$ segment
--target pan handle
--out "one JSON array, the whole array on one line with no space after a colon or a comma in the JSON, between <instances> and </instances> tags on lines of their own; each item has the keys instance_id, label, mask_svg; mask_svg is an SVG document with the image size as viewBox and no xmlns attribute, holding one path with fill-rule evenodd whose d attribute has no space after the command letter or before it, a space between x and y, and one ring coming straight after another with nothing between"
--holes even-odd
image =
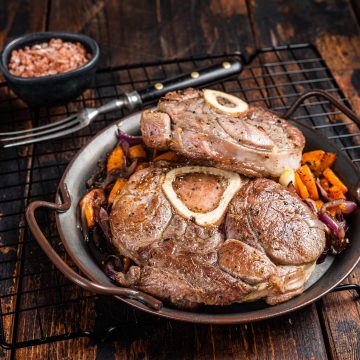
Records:
<instances>
[{"instance_id":1,"label":"pan handle","mask_svg":"<svg viewBox=\"0 0 360 360\"><path fill-rule=\"evenodd\" d=\"M109 295L116 295L136 300L144 304L153 309L158 310L162 309L162 302L151 296L142 292L135 290L120 287L106 286L98 284L87 279L80 275L68 266L52 247L41 230L36 220L35 215L35 210L42 207L54 210L58 212L64 212L69 209L70 200L70 196L65 185L63 185L62 190L64 202L62 204L58 204L42 201L35 201L29 204L26 210L26 218L32 233L43 250L52 261L57 268L59 270L69 279L73 282L86 290L100 294Z\"/></svg>"},{"instance_id":2,"label":"pan handle","mask_svg":"<svg viewBox=\"0 0 360 360\"><path fill-rule=\"evenodd\" d=\"M360 127L360 120L358 116L351 110L349 108L327 92L323 90L319 89L314 89L305 92L297 99L283 115L284 118L288 118L293 115L293 114L298 108L301 104L305 100L310 97L317 96L325 98L336 107L346 115L352 120Z\"/></svg>"},{"instance_id":3,"label":"pan handle","mask_svg":"<svg viewBox=\"0 0 360 360\"><path fill-rule=\"evenodd\" d=\"M314 89L305 92L292 104L288 110L284 113L283 118L287 119L292 116L301 104L305 100L310 97L317 96L325 98L337 108L351 119L355 123L360 127L360 118L348 107L339 101L334 97L325 91L320 89ZM360 180L357 185L355 191L356 199L360 204Z\"/></svg>"}]
</instances>

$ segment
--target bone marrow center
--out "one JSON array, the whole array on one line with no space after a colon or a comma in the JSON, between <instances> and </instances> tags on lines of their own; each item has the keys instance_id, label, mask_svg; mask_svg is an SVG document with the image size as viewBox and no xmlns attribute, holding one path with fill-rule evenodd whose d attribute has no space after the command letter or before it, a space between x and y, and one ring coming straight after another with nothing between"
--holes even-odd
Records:
<instances>
[{"instance_id":1,"label":"bone marrow center","mask_svg":"<svg viewBox=\"0 0 360 360\"><path fill-rule=\"evenodd\" d=\"M238 174L210 167L192 166L187 166L173 169L166 174L164 182L162 186L164 193L175 209L180 215L187 219L192 219L198 224L203 226L219 224L230 201L243 184Z\"/></svg>"}]
</instances>

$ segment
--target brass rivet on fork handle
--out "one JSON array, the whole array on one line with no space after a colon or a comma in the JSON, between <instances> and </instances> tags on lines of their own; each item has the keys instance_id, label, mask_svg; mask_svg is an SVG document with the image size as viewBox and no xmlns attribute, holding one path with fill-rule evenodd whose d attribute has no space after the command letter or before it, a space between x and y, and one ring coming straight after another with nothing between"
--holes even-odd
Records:
<instances>
[{"instance_id":1,"label":"brass rivet on fork handle","mask_svg":"<svg viewBox=\"0 0 360 360\"><path fill-rule=\"evenodd\" d=\"M162 83L157 83L154 85L155 89L160 90L164 88L162 87L164 87Z\"/></svg>"}]
</instances>

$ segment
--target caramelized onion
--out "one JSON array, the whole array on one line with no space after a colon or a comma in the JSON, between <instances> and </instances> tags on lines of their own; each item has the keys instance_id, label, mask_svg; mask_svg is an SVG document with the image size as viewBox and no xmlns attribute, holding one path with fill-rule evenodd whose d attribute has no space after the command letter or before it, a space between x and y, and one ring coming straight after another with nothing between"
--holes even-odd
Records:
<instances>
[{"instance_id":1,"label":"caramelized onion","mask_svg":"<svg viewBox=\"0 0 360 360\"><path fill-rule=\"evenodd\" d=\"M307 199L303 199L303 202L307 204L314 213L317 214L318 212L318 211L315 201L310 198L305 198Z\"/></svg>"},{"instance_id":2,"label":"caramelized onion","mask_svg":"<svg viewBox=\"0 0 360 360\"><path fill-rule=\"evenodd\" d=\"M321 211L325 212L329 208L331 208L336 207L341 205L340 209L343 214L348 215L355 211L358 207L356 203L352 201L348 201L344 199L337 199L328 202L323 205Z\"/></svg>"},{"instance_id":3,"label":"caramelized onion","mask_svg":"<svg viewBox=\"0 0 360 360\"><path fill-rule=\"evenodd\" d=\"M123 140L125 141L131 146L143 143L142 136L133 136L128 134L124 132L118 128L116 136L117 136L118 140Z\"/></svg>"},{"instance_id":4,"label":"caramelized onion","mask_svg":"<svg viewBox=\"0 0 360 360\"><path fill-rule=\"evenodd\" d=\"M328 201L329 200L329 196L325 189L322 186L319 179L317 177L316 179L316 184L319 190L321 195L324 199Z\"/></svg>"},{"instance_id":5,"label":"caramelized onion","mask_svg":"<svg viewBox=\"0 0 360 360\"><path fill-rule=\"evenodd\" d=\"M345 237L345 230L342 224L335 219L329 214L321 209L319 213L319 219L325 223L325 224L336 237L340 239L344 239Z\"/></svg>"}]
</instances>

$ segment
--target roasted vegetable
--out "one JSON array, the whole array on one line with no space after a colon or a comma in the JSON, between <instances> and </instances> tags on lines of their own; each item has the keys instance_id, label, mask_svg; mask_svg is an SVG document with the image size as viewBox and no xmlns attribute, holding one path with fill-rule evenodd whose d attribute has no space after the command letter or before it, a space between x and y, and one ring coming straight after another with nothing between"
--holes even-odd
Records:
<instances>
[{"instance_id":1,"label":"roasted vegetable","mask_svg":"<svg viewBox=\"0 0 360 360\"><path fill-rule=\"evenodd\" d=\"M112 151L109 155L107 161L107 173L110 173L112 170L121 168L125 166L126 162L126 160L125 155L123 149L120 145L117 145Z\"/></svg>"},{"instance_id":2,"label":"roasted vegetable","mask_svg":"<svg viewBox=\"0 0 360 360\"><path fill-rule=\"evenodd\" d=\"M333 185L329 190L329 196L333 199L346 199L345 195L340 187L336 185Z\"/></svg>"},{"instance_id":3,"label":"roasted vegetable","mask_svg":"<svg viewBox=\"0 0 360 360\"><path fill-rule=\"evenodd\" d=\"M94 227L96 223L95 216L95 207L101 207L101 206L105 201L105 194L103 189L92 189L91 191L86 194L85 195L82 199L80 203L80 205L81 209L85 216L88 228L90 228Z\"/></svg>"},{"instance_id":4,"label":"roasted vegetable","mask_svg":"<svg viewBox=\"0 0 360 360\"><path fill-rule=\"evenodd\" d=\"M319 173L323 172L326 168L331 168L334 163L336 159L336 154L334 153L330 153L326 152L321 163L321 165L319 169L318 170Z\"/></svg>"},{"instance_id":5,"label":"roasted vegetable","mask_svg":"<svg viewBox=\"0 0 360 360\"><path fill-rule=\"evenodd\" d=\"M316 206L318 210L321 209L322 205L323 207L324 202L321 200L317 200L315 201L316 205Z\"/></svg>"},{"instance_id":6,"label":"roasted vegetable","mask_svg":"<svg viewBox=\"0 0 360 360\"><path fill-rule=\"evenodd\" d=\"M306 187L308 190L310 198L314 200L318 200L319 198L318 192L315 180L315 178L310 169L308 165L304 165L299 168L298 173L303 183Z\"/></svg>"},{"instance_id":7,"label":"roasted vegetable","mask_svg":"<svg viewBox=\"0 0 360 360\"><path fill-rule=\"evenodd\" d=\"M122 178L118 178L120 179L117 179L109 195L108 199L108 203L111 204L113 203L116 197L127 182L127 180Z\"/></svg>"},{"instance_id":8,"label":"roasted vegetable","mask_svg":"<svg viewBox=\"0 0 360 360\"><path fill-rule=\"evenodd\" d=\"M323 177L321 178L320 179L320 183L322 187L326 192L329 191L330 185L329 181L325 178Z\"/></svg>"},{"instance_id":9,"label":"roasted vegetable","mask_svg":"<svg viewBox=\"0 0 360 360\"><path fill-rule=\"evenodd\" d=\"M323 175L329 182L331 184L334 186L337 186L342 192L344 194L348 191L347 187L341 181L330 168L328 168L324 170ZM329 192L331 189L330 187ZM335 191L334 189L333 191Z\"/></svg>"},{"instance_id":10,"label":"roasted vegetable","mask_svg":"<svg viewBox=\"0 0 360 360\"><path fill-rule=\"evenodd\" d=\"M279 183L284 186L288 186L291 182L295 187L295 174L294 170L290 169L288 169L283 171L279 179Z\"/></svg>"},{"instance_id":11,"label":"roasted vegetable","mask_svg":"<svg viewBox=\"0 0 360 360\"><path fill-rule=\"evenodd\" d=\"M317 150L309 152L303 154L301 161L302 165L308 165L311 170L317 175L322 173L325 169L332 166L336 158L336 154L332 153L329 153L322 150Z\"/></svg>"},{"instance_id":12,"label":"roasted vegetable","mask_svg":"<svg viewBox=\"0 0 360 360\"><path fill-rule=\"evenodd\" d=\"M140 144L132 146L128 149L128 156L130 159L134 159L138 158L141 159L147 159L147 154L144 148L144 147Z\"/></svg>"},{"instance_id":13,"label":"roasted vegetable","mask_svg":"<svg viewBox=\"0 0 360 360\"><path fill-rule=\"evenodd\" d=\"M142 136L136 136L130 135L124 132L118 128L117 133L117 138L121 141L125 141L131 146L143 143Z\"/></svg>"},{"instance_id":14,"label":"roasted vegetable","mask_svg":"<svg viewBox=\"0 0 360 360\"><path fill-rule=\"evenodd\" d=\"M304 184L303 183L298 173L296 171L295 173L295 183L294 185L297 192L300 196L300 197L304 199L309 198L309 194L308 190Z\"/></svg>"},{"instance_id":15,"label":"roasted vegetable","mask_svg":"<svg viewBox=\"0 0 360 360\"><path fill-rule=\"evenodd\" d=\"M322 150L317 150L309 152L303 154L302 156L301 163L303 165L308 165L311 170L315 171L320 167L322 159L324 158L325 152Z\"/></svg>"},{"instance_id":16,"label":"roasted vegetable","mask_svg":"<svg viewBox=\"0 0 360 360\"><path fill-rule=\"evenodd\" d=\"M178 155L174 152L173 151L169 151L160 155L153 159L153 161L167 160L168 161L176 161L178 159Z\"/></svg>"}]
</instances>

